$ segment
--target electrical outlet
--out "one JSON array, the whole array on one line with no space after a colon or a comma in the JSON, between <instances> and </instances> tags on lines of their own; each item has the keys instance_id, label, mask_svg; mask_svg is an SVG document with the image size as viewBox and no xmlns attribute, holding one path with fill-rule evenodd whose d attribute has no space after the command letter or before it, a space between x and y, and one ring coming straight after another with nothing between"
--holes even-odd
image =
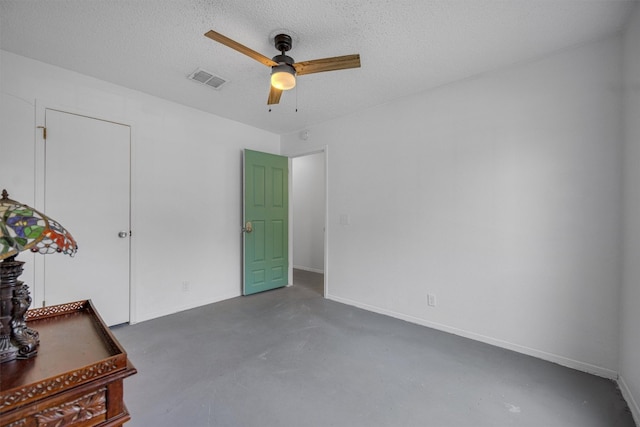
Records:
<instances>
[{"instance_id":1,"label":"electrical outlet","mask_svg":"<svg viewBox=\"0 0 640 427\"><path fill-rule=\"evenodd\" d=\"M427 305L431 307L436 307L437 304L436 297L434 294L427 294Z\"/></svg>"},{"instance_id":2,"label":"electrical outlet","mask_svg":"<svg viewBox=\"0 0 640 427\"><path fill-rule=\"evenodd\" d=\"M184 281L183 283L182 281L182 291L185 292L189 292L190 288L190 283L188 281Z\"/></svg>"}]
</instances>

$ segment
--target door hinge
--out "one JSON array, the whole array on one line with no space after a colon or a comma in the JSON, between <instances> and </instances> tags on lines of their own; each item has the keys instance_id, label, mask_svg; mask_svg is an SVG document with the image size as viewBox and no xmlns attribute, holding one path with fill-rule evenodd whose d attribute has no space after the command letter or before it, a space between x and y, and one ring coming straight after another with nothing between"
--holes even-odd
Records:
<instances>
[{"instance_id":1,"label":"door hinge","mask_svg":"<svg viewBox=\"0 0 640 427\"><path fill-rule=\"evenodd\" d=\"M46 307L46 304L44 299L42 302L42 307Z\"/></svg>"},{"instance_id":2,"label":"door hinge","mask_svg":"<svg viewBox=\"0 0 640 427\"><path fill-rule=\"evenodd\" d=\"M43 130L43 139L46 140L47 138L47 128L44 126L38 126L36 127Z\"/></svg>"}]
</instances>

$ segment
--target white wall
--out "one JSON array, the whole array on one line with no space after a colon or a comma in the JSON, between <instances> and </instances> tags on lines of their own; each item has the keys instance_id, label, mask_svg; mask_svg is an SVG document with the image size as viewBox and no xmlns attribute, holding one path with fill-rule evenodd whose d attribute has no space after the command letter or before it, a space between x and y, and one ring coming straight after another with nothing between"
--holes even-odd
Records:
<instances>
[{"instance_id":1,"label":"white wall","mask_svg":"<svg viewBox=\"0 0 640 427\"><path fill-rule=\"evenodd\" d=\"M34 206L35 200L35 177L33 173L34 155L34 112L33 103L4 93L0 90L0 191L5 188L9 193L9 198ZM30 286L31 294L37 302L33 284L35 283L34 254L28 252L24 252L17 258L24 262L24 271L19 278ZM0 83L2 79L2 68L0 67ZM2 56L0 54L0 65Z\"/></svg>"},{"instance_id":2,"label":"white wall","mask_svg":"<svg viewBox=\"0 0 640 427\"><path fill-rule=\"evenodd\" d=\"M243 147L275 153L279 151L279 136L177 104L6 52L1 51L0 87L3 118L0 133L0 186L9 186L13 197L28 203L34 200L35 113L40 106L54 106L95 117L118 121L132 126L132 261L133 321L140 321L239 295L241 288L241 154ZM183 281L190 282L190 292L182 292Z\"/></svg>"},{"instance_id":3,"label":"white wall","mask_svg":"<svg viewBox=\"0 0 640 427\"><path fill-rule=\"evenodd\" d=\"M620 39L615 37L558 53L538 61L499 70L310 128L313 146L329 146L328 297L340 301L526 353L608 377L616 377L618 369L618 318L621 252L621 54ZM282 154L294 154L303 149L295 133L282 137ZM426 293L436 294L437 307L427 307ZM340 218L348 219L349 225L341 225Z\"/></svg>"},{"instance_id":4,"label":"white wall","mask_svg":"<svg viewBox=\"0 0 640 427\"><path fill-rule=\"evenodd\" d=\"M637 423L640 423L640 282L640 108L640 6L636 6L623 40L624 45L625 109L624 194L624 282L622 296L620 378L620 384Z\"/></svg>"},{"instance_id":5,"label":"white wall","mask_svg":"<svg viewBox=\"0 0 640 427\"><path fill-rule=\"evenodd\" d=\"M324 272L324 236L325 214L325 169L324 152L292 159L293 191L293 261L294 267L315 272Z\"/></svg>"}]
</instances>

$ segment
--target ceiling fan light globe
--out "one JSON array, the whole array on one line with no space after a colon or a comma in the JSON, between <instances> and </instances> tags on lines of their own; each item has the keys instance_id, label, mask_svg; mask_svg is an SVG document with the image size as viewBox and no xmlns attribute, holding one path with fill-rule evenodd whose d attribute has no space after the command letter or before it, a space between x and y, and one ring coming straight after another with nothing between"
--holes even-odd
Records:
<instances>
[{"instance_id":1,"label":"ceiling fan light globe","mask_svg":"<svg viewBox=\"0 0 640 427\"><path fill-rule=\"evenodd\" d=\"M274 67L271 76L271 85L275 88L281 90L288 90L294 88L296 84L295 72L290 66L286 65L281 65Z\"/></svg>"}]
</instances>

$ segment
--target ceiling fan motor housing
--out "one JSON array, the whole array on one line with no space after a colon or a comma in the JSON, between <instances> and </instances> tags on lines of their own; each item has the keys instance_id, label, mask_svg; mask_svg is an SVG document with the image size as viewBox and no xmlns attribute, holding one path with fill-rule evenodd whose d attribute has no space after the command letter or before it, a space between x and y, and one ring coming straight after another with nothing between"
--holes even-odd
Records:
<instances>
[{"instance_id":1,"label":"ceiling fan motor housing","mask_svg":"<svg viewBox=\"0 0 640 427\"><path fill-rule=\"evenodd\" d=\"M289 35L285 34L279 34L274 37L274 42L275 48L279 51L283 53L289 51L292 47L292 39Z\"/></svg>"},{"instance_id":2,"label":"ceiling fan motor housing","mask_svg":"<svg viewBox=\"0 0 640 427\"><path fill-rule=\"evenodd\" d=\"M272 58L274 62L276 62L279 64L283 64L292 65L294 64L294 60L293 58L286 55L277 55Z\"/></svg>"}]
</instances>

